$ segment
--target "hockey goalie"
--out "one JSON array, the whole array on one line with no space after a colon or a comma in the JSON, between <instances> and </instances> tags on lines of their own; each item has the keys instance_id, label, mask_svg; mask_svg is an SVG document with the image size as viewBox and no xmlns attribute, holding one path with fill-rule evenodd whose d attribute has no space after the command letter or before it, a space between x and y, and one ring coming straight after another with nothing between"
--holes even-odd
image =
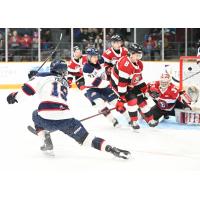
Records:
<instances>
[{"instance_id":1,"label":"hockey goalie","mask_svg":"<svg viewBox=\"0 0 200 200\"><path fill-rule=\"evenodd\" d=\"M152 107L152 111L154 115L154 119L156 120L163 119L161 118L168 119L170 115L171 116L176 116L176 121L180 123L190 124L200 124L200 113L193 111L191 107L192 101L193 100L191 97L193 94L193 98L197 98L196 93L198 96L197 88L193 87L188 87L187 91L179 91L179 90L171 81L171 75L166 71L161 75L160 80L148 84L148 91L149 95L150 95L155 103L155 106Z\"/></svg>"}]
</instances>

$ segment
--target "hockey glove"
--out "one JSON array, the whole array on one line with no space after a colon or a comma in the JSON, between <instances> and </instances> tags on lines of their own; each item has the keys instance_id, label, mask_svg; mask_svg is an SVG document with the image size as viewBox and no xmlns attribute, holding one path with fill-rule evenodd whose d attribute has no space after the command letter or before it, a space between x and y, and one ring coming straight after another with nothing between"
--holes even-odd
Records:
<instances>
[{"instance_id":1,"label":"hockey glove","mask_svg":"<svg viewBox=\"0 0 200 200\"><path fill-rule=\"evenodd\" d=\"M73 78L68 78L67 81L69 89L70 88L72 87Z\"/></svg>"},{"instance_id":2,"label":"hockey glove","mask_svg":"<svg viewBox=\"0 0 200 200\"><path fill-rule=\"evenodd\" d=\"M154 99L158 98L160 96L159 92L156 88L152 87L151 87L149 91L149 95Z\"/></svg>"},{"instance_id":3,"label":"hockey glove","mask_svg":"<svg viewBox=\"0 0 200 200\"><path fill-rule=\"evenodd\" d=\"M85 89L86 88L88 88L86 86L82 85L78 88L81 90L81 91Z\"/></svg>"},{"instance_id":4,"label":"hockey glove","mask_svg":"<svg viewBox=\"0 0 200 200\"><path fill-rule=\"evenodd\" d=\"M28 75L29 80L30 79L35 76L38 72L34 70L31 70Z\"/></svg>"},{"instance_id":5,"label":"hockey glove","mask_svg":"<svg viewBox=\"0 0 200 200\"><path fill-rule=\"evenodd\" d=\"M119 99L116 104L116 111L121 112L119 113L123 113L127 110L126 109L124 106L125 101L121 99Z\"/></svg>"},{"instance_id":6,"label":"hockey glove","mask_svg":"<svg viewBox=\"0 0 200 200\"><path fill-rule=\"evenodd\" d=\"M7 96L7 100L8 104L12 104L17 103L19 102L15 99L15 97L17 94L17 92L14 92L12 93Z\"/></svg>"}]
</instances>

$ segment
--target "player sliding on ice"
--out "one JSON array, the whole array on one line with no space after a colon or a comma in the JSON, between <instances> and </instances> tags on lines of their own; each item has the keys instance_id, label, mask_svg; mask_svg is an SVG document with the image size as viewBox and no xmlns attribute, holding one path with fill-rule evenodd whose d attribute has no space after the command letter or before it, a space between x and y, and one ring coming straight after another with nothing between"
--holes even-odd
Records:
<instances>
[{"instance_id":1,"label":"player sliding on ice","mask_svg":"<svg viewBox=\"0 0 200 200\"><path fill-rule=\"evenodd\" d=\"M11 104L21 101L27 96L31 96L37 93L41 101L39 105L37 110L33 112L32 118L38 135L42 142L41 150L47 152L53 150L53 144L49 132L55 131L59 130L71 137L81 145L89 145L98 150L105 151L110 153L117 157L125 159L129 158L130 152L128 151L119 149L108 144L104 139L90 135L81 123L71 115L69 108L67 104L68 86L67 81L65 78L67 75L67 66L64 61L60 60L56 60L51 63L50 68L50 73L42 74L34 77L28 82L23 85L20 91L9 94L7 98L8 103Z\"/></svg>"},{"instance_id":2,"label":"player sliding on ice","mask_svg":"<svg viewBox=\"0 0 200 200\"><path fill-rule=\"evenodd\" d=\"M187 109L191 110L190 106L192 101L189 95L184 91L179 92L179 91L176 86L172 83L171 82L171 77L170 75L167 71L163 73L162 74L159 81L151 82L153 83L148 83L148 92L153 99L156 104L156 105L151 108L151 110L154 116L154 119L159 120L162 116L166 119L168 119L170 115L171 116L175 116L175 110L176 108L181 109Z\"/></svg>"}]
</instances>

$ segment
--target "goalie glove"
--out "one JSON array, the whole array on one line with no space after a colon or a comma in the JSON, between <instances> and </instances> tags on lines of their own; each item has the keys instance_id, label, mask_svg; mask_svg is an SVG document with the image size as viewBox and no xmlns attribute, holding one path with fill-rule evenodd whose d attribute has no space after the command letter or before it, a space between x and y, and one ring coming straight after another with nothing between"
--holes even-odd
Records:
<instances>
[{"instance_id":1,"label":"goalie glove","mask_svg":"<svg viewBox=\"0 0 200 200\"><path fill-rule=\"evenodd\" d=\"M160 95L160 94L157 88L153 87L150 87L148 91L150 96L154 99L157 99Z\"/></svg>"}]
</instances>

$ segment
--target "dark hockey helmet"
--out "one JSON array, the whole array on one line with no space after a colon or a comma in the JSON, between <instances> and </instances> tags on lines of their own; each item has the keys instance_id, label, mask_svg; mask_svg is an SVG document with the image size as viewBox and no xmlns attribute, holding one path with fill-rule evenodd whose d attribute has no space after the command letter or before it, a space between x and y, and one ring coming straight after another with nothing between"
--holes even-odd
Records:
<instances>
[{"instance_id":1,"label":"dark hockey helmet","mask_svg":"<svg viewBox=\"0 0 200 200\"><path fill-rule=\"evenodd\" d=\"M56 75L66 76L68 71L67 66L67 65L64 60L62 60L56 59L52 61L50 65L50 72Z\"/></svg>"},{"instance_id":2,"label":"dark hockey helmet","mask_svg":"<svg viewBox=\"0 0 200 200\"><path fill-rule=\"evenodd\" d=\"M120 35L117 34L112 36L110 41L113 42L123 41L122 40L122 39Z\"/></svg>"},{"instance_id":3,"label":"dark hockey helmet","mask_svg":"<svg viewBox=\"0 0 200 200\"><path fill-rule=\"evenodd\" d=\"M80 47L78 46L74 46L73 49L74 53L77 49L78 50L82 51Z\"/></svg>"},{"instance_id":4,"label":"dark hockey helmet","mask_svg":"<svg viewBox=\"0 0 200 200\"><path fill-rule=\"evenodd\" d=\"M98 50L94 48L89 48L86 50L86 54L89 56L98 56L99 54Z\"/></svg>"},{"instance_id":5,"label":"dark hockey helmet","mask_svg":"<svg viewBox=\"0 0 200 200\"><path fill-rule=\"evenodd\" d=\"M129 52L132 53L137 53L142 54L143 52L142 48L139 44L133 43L131 43L128 48Z\"/></svg>"}]
</instances>

